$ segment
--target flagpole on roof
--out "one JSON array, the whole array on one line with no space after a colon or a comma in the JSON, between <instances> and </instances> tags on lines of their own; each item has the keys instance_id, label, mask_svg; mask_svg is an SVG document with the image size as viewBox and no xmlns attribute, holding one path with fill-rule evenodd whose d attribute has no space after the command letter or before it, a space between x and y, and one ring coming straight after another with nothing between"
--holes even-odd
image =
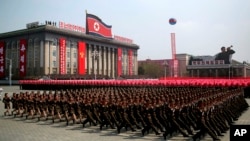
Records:
<instances>
[{"instance_id":1,"label":"flagpole on roof","mask_svg":"<svg viewBox=\"0 0 250 141\"><path fill-rule=\"evenodd\" d=\"M85 18L86 16L85 20L86 24L85 22L85 31L86 29L85 33L88 34L88 30L87 17L87 10L85 10Z\"/></svg>"}]
</instances>

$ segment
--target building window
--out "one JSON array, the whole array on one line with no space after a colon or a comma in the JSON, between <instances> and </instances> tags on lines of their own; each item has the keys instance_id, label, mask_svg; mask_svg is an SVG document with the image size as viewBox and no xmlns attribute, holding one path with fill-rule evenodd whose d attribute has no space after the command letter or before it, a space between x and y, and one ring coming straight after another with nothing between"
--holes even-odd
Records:
<instances>
[{"instance_id":1,"label":"building window","mask_svg":"<svg viewBox=\"0 0 250 141\"><path fill-rule=\"evenodd\" d=\"M56 74L57 74L57 68L53 68L52 70L53 72L51 73Z\"/></svg>"},{"instance_id":2,"label":"building window","mask_svg":"<svg viewBox=\"0 0 250 141\"><path fill-rule=\"evenodd\" d=\"M67 68L67 74L70 74L70 68Z\"/></svg>"},{"instance_id":3,"label":"building window","mask_svg":"<svg viewBox=\"0 0 250 141\"><path fill-rule=\"evenodd\" d=\"M73 73L76 74L77 73L77 69L73 69Z\"/></svg>"},{"instance_id":4,"label":"building window","mask_svg":"<svg viewBox=\"0 0 250 141\"><path fill-rule=\"evenodd\" d=\"M57 46L57 39L54 39L52 44L54 45L52 46Z\"/></svg>"},{"instance_id":5,"label":"building window","mask_svg":"<svg viewBox=\"0 0 250 141\"><path fill-rule=\"evenodd\" d=\"M70 52L67 52L67 58L70 58Z\"/></svg>"},{"instance_id":6,"label":"building window","mask_svg":"<svg viewBox=\"0 0 250 141\"><path fill-rule=\"evenodd\" d=\"M56 61L53 61L53 67L56 67Z\"/></svg>"},{"instance_id":7,"label":"building window","mask_svg":"<svg viewBox=\"0 0 250 141\"><path fill-rule=\"evenodd\" d=\"M75 68L77 67L77 63L75 61L73 64L74 69Z\"/></svg>"},{"instance_id":8,"label":"building window","mask_svg":"<svg viewBox=\"0 0 250 141\"><path fill-rule=\"evenodd\" d=\"M70 68L70 62L67 62L67 68Z\"/></svg>"},{"instance_id":9,"label":"building window","mask_svg":"<svg viewBox=\"0 0 250 141\"><path fill-rule=\"evenodd\" d=\"M52 53L55 58L57 55L57 51L55 50L53 50L53 53Z\"/></svg>"},{"instance_id":10,"label":"building window","mask_svg":"<svg viewBox=\"0 0 250 141\"><path fill-rule=\"evenodd\" d=\"M74 52L74 58L77 58L77 54L78 53Z\"/></svg>"}]
</instances>

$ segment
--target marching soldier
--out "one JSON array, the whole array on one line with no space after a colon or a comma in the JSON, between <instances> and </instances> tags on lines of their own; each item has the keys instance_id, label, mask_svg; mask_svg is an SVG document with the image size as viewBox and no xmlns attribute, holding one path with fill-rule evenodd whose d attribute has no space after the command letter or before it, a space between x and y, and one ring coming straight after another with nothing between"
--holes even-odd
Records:
<instances>
[{"instance_id":1,"label":"marching soldier","mask_svg":"<svg viewBox=\"0 0 250 141\"><path fill-rule=\"evenodd\" d=\"M7 112L9 116L10 114L10 110L9 112L10 108L11 99L8 95L8 93L5 93L4 96L3 100L4 106L4 108L7 110L4 112L4 116L8 115L7 114Z\"/></svg>"}]
</instances>

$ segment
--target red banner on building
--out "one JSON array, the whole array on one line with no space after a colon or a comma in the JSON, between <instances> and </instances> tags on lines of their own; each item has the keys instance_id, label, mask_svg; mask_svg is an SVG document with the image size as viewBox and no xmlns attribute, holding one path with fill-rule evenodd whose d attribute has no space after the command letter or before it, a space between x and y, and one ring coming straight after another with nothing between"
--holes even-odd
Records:
<instances>
[{"instance_id":1,"label":"red banner on building","mask_svg":"<svg viewBox=\"0 0 250 141\"><path fill-rule=\"evenodd\" d=\"M173 59L173 63L174 73L174 77L178 77L178 60L177 59Z\"/></svg>"},{"instance_id":2,"label":"red banner on building","mask_svg":"<svg viewBox=\"0 0 250 141\"><path fill-rule=\"evenodd\" d=\"M111 30L112 26L108 25L107 25L103 22L102 21L99 17L96 16L91 14L87 14L86 17L86 33L88 34L104 37L108 38L112 38L112 35Z\"/></svg>"},{"instance_id":3,"label":"red banner on building","mask_svg":"<svg viewBox=\"0 0 250 141\"><path fill-rule=\"evenodd\" d=\"M128 55L129 59L128 57L129 64L128 68L129 66L129 75L132 75L133 73L133 64L132 60L133 62L132 57L132 50L130 50L128 51Z\"/></svg>"},{"instance_id":4,"label":"red banner on building","mask_svg":"<svg viewBox=\"0 0 250 141\"><path fill-rule=\"evenodd\" d=\"M78 42L78 73L81 74L85 74L85 60L86 46L85 42Z\"/></svg>"},{"instance_id":5,"label":"red banner on building","mask_svg":"<svg viewBox=\"0 0 250 141\"><path fill-rule=\"evenodd\" d=\"M60 71L59 69L60 74L66 74L66 40L64 38L60 38L59 41L59 53L60 59L59 57L60 61L59 65Z\"/></svg>"},{"instance_id":6,"label":"red banner on building","mask_svg":"<svg viewBox=\"0 0 250 141\"><path fill-rule=\"evenodd\" d=\"M5 43L6 42L2 41L0 43L0 78L3 78L5 75Z\"/></svg>"},{"instance_id":7,"label":"red banner on building","mask_svg":"<svg viewBox=\"0 0 250 141\"><path fill-rule=\"evenodd\" d=\"M117 51L118 56L117 65L117 74L119 77L122 73L122 48L119 48L117 49L118 53Z\"/></svg>"},{"instance_id":8,"label":"red banner on building","mask_svg":"<svg viewBox=\"0 0 250 141\"><path fill-rule=\"evenodd\" d=\"M27 44L27 40L25 39L21 39L20 42L20 49L19 47L20 51L19 49L20 54L19 63L19 75L21 78L25 76L26 74L26 59L27 55L26 57Z\"/></svg>"}]
</instances>

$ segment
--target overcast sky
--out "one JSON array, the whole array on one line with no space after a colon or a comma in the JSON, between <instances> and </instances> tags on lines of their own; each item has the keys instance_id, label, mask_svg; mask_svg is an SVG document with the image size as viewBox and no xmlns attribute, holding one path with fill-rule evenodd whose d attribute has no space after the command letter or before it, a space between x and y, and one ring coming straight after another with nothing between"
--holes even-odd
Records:
<instances>
[{"instance_id":1,"label":"overcast sky","mask_svg":"<svg viewBox=\"0 0 250 141\"><path fill-rule=\"evenodd\" d=\"M138 60L151 59L169 59L172 57L171 52L170 33L173 32L176 34L176 53L186 53L192 55L214 55L219 52L221 47L233 45L233 48L236 52L233 58L241 62L246 61L250 62L250 0L162 0L1 0L0 5L0 33L2 33L26 28L26 23L38 21L43 24L47 20L58 22L61 21L85 27L85 10L101 18L107 24L112 26L112 31L113 35L117 35L133 39L134 43L139 45ZM176 25L169 25L169 18L174 18L178 21Z\"/></svg>"}]
</instances>

